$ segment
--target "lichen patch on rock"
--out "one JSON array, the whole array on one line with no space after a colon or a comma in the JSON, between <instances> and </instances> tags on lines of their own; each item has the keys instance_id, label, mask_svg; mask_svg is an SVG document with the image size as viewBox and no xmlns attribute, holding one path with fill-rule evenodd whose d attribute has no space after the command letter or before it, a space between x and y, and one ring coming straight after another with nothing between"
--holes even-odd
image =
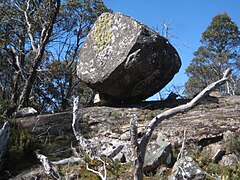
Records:
<instances>
[{"instance_id":1,"label":"lichen patch on rock","mask_svg":"<svg viewBox=\"0 0 240 180\"><path fill-rule=\"evenodd\" d=\"M108 13L104 13L99 17L94 26L93 34L94 38L94 44L97 49L97 51L102 51L104 48L112 43L112 39L113 33L111 28L112 26L112 20L113 16L112 14L107 12Z\"/></svg>"}]
</instances>

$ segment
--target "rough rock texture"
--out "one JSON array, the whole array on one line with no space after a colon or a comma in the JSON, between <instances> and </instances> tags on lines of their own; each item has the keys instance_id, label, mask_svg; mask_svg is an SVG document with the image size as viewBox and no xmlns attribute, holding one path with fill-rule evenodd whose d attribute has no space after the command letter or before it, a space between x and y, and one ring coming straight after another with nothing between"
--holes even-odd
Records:
<instances>
[{"instance_id":1,"label":"rough rock texture","mask_svg":"<svg viewBox=\"0 0 240 180\"><path fill-rule=\"evenodd\" d=\"M174 148L180 148L183 140L183 133L186 128L186 136L185 145L186 149L191 148L203 148L203 150L220 141L226 144L232 139L234 135L240 135L240 96L229 97L219 98L219 103L212 103L202 104L189 111L178 114L162 122L155 130L153 136L152 140L162 139L169 140ZM79 110L80 121L83 128L84 133L90 133L92 137L96 136L100 137L102 136L122 140L129 141L129 122L132 115L136 114L138 118L139 131L143 132L144 128L151 119L168 108L187 102L185 101L178 100L172 103L154 102L147 102L132 106L124 107L93 107L83 108ZM25 127L38 134L44 133L41 138L45 138L49 135L60 135L64 134L64 138L72 139L73 137L71 126L72 118L72 111L60 113L42 115L23 118L18 118L17 120L22 122ZM209 152L212 151L211 155L213 156L220 147L209 150Z\"/></svg>"},{"instance_id":2,"label":"rough rock texture","mask_svg":"<svg viewBox=\"0 0 240 180\"><path fill-rule=\"evenodd\" d=\"M182 179L187 180L204 180L206 175L205 174L202 170L197 164L191 157L186 156L178 160L175 164L172 170L173 171L171 177L170 175L169 180L178 180Z\"/></svg>"},{"instance_id":3,"label":"rough rock texture","mask_svg":"<svg viewBox=\"0 0 240 180\"><path fill-rule=\"evenodd\" d=\"M185 151L198 151L202 149L205 154L209 154L212 158L218 149L225 150L226 154L219 163L223 166L238 162L240 160L239 156L230 155L227 148L230 141L236 136L240 137L240 96L234 96L232 97L221 97L216 101L199 105L189 111L178 114L171 118L165 120L157 127L151 139L151 143L157 142L161 139L169 140L173 149L180 149L183 141L183 132L186 128ZM131 155L129 149L130 140L129 135L129 121L133 114L136 114L139 119L138 122L139 137L140 137L147 123L154 117L160 113L171 107L188 102L186 100L178 100L171 102L146 102L133 105L117 107L90 107L79 109L80 124L86 136L91 139L96 138L106 145L99 144L105 154L109 156L112 152L113 159L117 159L122 162L129 160ZM44 146L47 150L45 155L54 161L72 156L71 141L76 148L77 144L71 127L72 117L72 111L59 113L35 116L15 119L20 122L38 137L37 139L44 142ZM121 145L125 145L123 149ZM124 152L128 149L128 153ZM116 155L113 153L115 151Z\"/></svg>"},{"instance_id":4,"label":"rough rock texture","mask_svg":"<svg viewBox=\"0 0 240 180\"><path fill-rule=\"evenodd\" d=\"M156 170L160 165L164 165L170 167L173 165L173 155L172 150L171 143L166 141L157 141L159 142L150 143L148 147L145 155L144 170L150 172Z\"/></svg>"},{"instance_id":5,"label":"rough rock texture","mask_svg":"<svg viewBox=\"0 0 240 180\"><path fill-rule=\"evenodd\" d=\"M174 76L178 71L181 65L181 61L177 52L167 39L158 35L155 31L133 19L120 13L109 14L111 13L103 13L98 19L86 39L81 49L77 72L80 79L87 83L92 88L99 92L101 100L110 103L122 103L135 102L143 100L154 94L164 87Z\"/></svg>"}]
</instances>

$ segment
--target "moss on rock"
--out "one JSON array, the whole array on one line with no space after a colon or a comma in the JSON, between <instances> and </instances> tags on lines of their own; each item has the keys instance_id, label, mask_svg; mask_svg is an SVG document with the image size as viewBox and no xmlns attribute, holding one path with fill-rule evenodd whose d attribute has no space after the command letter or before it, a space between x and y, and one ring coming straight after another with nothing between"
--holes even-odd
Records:
<instances>
[{"instance_id":1,"label":"moss on rock","mask_svg":"<svg viewBox=\"0 0 240 180\"><path fill-rule=\"evenodd\" d=\"M8 178L17 174L22 170L31 166L37 162L34 154L34 150L36 150L37 146L35 140L35 139L31 133L29 132L19 123L18 122L9 120L10 126L10 133L5 154L3 157L2 161L3 167L0 178ZM3 172L8 172L7 174ZM4 121L2 120L1 124Z\"/></svg>"}]
</instances>

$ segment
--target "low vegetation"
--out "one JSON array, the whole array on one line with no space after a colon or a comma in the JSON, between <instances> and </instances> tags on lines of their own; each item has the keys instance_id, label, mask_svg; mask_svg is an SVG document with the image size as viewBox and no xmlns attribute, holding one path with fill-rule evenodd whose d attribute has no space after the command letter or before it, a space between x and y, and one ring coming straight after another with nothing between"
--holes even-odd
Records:
<instances>
[{"instance_id":1,"label":"low vegetation","mask_svg":"<svg viewBox=\"0 0 240 180\"><path fill-rule=\"evenodd\" d=\"M22 171L23 169L28 168L38 163L38 161L35 156L34 151L40 147L35 140L34 136L29 132L19 123L15 121L9 121L10 125L10 134L5 154L2 160L2 170L0 173L0 179L7 179L11 177L13 177ZM6 119L0 119L0 124L2 124L2 122Z\"/></svg>"}]
</instances>

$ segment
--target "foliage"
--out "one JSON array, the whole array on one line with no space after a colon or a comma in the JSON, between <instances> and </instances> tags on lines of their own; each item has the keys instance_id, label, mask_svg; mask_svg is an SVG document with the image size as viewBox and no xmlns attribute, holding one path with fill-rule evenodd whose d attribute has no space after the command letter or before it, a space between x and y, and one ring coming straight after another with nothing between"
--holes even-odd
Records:
<instances>
[{"instance_id":1,"label":"foliage","mask_svg":"<svg viewBox=\"0 0 240 180\"><path fill-rule=\"evenodd\" d=\"M194 53L194 57L190 65L186 68L186 74L190 77L185 85L185 89L184 93L190 96L192 96L198 93L209 84L221 78L224 71L229 67L233 69L233 75L228 85L228 89L226 88L219 89L222 94L229 94L233 95L240 91L240 87L238 82L240 77L239 73L240 67L240 53L239 49L240 45L240 32L236 23L232 22L231 18L225 13L217 15L213 18L211 23L203 33L201 41L202 45Z\"/></svg>"},{"instance_id":2,"label":"foliage","mask_svg":"<svg viewBox=\"0 0 240 180\"><path fill-rule=\"evenodd\" d=\"M58 111L63 110L70 106L71 97L75 94L85 96L82 101L88 102L92 95L92 91L76 78L76 63L81 46L87 34L90 30L97 17L104 12L109 11L101 0L90 0L92 1L76 0L59 1L48 0L38 1L34 0L22 1L19 0L13 1L8 0L1 3L0 10L0 18L1 20L0 31L0 97L4 100L9 100L9 104L15 104L25 106L34 106L40 111Z\"/></svg>"},{"instance_id":3,"label":"foliage","mask_svg":"<svg viewBox=\"0 0 240 180\"><path fill-rule=\"evenodd\" d=\"M6 109L7 109L8 105L8 100L2 100L0 97L0 114L3 114Z\"/></svg>"},{"instance_id":4,"label":"foliage","mask_svg":"<svg viewBox=\"0 0 240 180\"><path fill-rule=\"evenodd\" d=\"M3 164L2 174L6 176L12 176L17 174L22 170L28 167L29 167L37 162L35 158L34 152L38 146L33 136L19 123L13 121L9 121L10 123L10 134L6 150L6 152L2 160ZM9 174L8 175L3 173L4 172L9 172Z\"/></svg>"},{"instance_id":5,"label":"foliage","mask_svg":"<svg viewBox=\"0 0 240 180\"><path fill-rule=\"evenodd\" d=\"M232 139L229 143L229 148L230 152L234 153L235 154L239 157L240 157L240 136L236 136L236 137Z\"/></svg>"},{"instance_id":6,"label":"foliage","mask_svg":"<svg viewBox=\"0 0 240 180\"><path fill-rule=\"evenodd\" d=\"M107 170L107 178L110 180L121 179L128 180L133 179L132 174L132 163L130 163L122 164L121 162L110 160L112 159L106 159L107 163L108 164L106 168ZM63 165L59 167L60 172L59 170L61 176L70 177L74 176L75 179L91 179L96 180L100 179L97 175L91 172L86 169L86 163L81 162L79 163L78 163L70 165ZM85 162L87 162L90 168L98 170L96 169L100 166L102 166L102 162L94 160L93 161L89 160Z\"/></svg>"},{"instance_id":7,"label":"foliage","mask_svg":"<svg viewBox=\"0 0 240 180\"><path fill-rule=\"evenodd\" d=\"M212 180L217 178L213 178L215 177L222 177L222 179L231 180L236 180L240 178L240 165L238 164L233 164L229 166L220 166L220 165L213 162L210 156L210 155L202 153L203 152L195 152L193 155L193 156L195 160L199 165L207 174L207 179Z\"/></svg>"}]
</instances>

